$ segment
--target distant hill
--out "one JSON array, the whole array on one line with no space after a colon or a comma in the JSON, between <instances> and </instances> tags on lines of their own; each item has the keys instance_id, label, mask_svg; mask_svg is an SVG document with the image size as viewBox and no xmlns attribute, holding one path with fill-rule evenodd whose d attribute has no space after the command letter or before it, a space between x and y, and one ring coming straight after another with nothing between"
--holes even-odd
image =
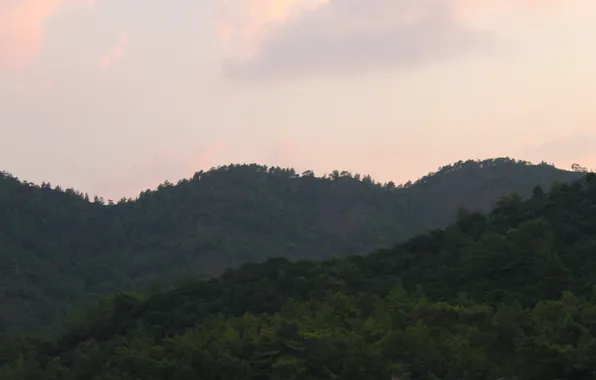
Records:
<instances>
[{"instance_id":1,"label":"distant hill","mask_svg":"<svg viewBox=\"0 0 596 380\"><path fill-rule=\"evenodd\" d=\"M444 228L427 231L395 246L368 254L316 262L277 258L227 271L219 279L188 281L168 291L145 294L122 292L106 297L78 317L65 333L49 340L37 335L0 341L0 378L19 380L89 379L94 380L247 379L251 380L284 379L340 379L481 380L485 379L550 380L593 379L596 349L596 174L592 173L568 184L556 184L546 190L536 185L526 200L515 194L501 197L488 214L460 210L456 219Z\"/></svg>"},{"instance_id":2,"label":"distant hill","mask_svg":"<svg viewBox=\"0 0 596 380\"><path fill-rule=\"evenodd\" d=\"M555 181L566 182L579 178L579 173L561 170L546 164L535 165L506 158L492 160L459 162L445 167L415 182L402 185L376 183L369 177L336 171L324 177L316 177L311 171L299 174L293 170L255 165L230 165L197 174L176 184L164 183L157 190L142 192L138 199L106 204L100 199L91 200L74 190L23 182L5 173L0 179L0 330L12 327L49 326L63 320L74 304L117 289L143 289L160 285L165 287L185 275L211 277L250 261L259 261L271 257L318 260L364 253L405 240L427 229L442 227L454 220L462 205L470 211L488 211L497 199L513 192L527 197L535 186L550 187Z\"/></svg>"}]
</instances>

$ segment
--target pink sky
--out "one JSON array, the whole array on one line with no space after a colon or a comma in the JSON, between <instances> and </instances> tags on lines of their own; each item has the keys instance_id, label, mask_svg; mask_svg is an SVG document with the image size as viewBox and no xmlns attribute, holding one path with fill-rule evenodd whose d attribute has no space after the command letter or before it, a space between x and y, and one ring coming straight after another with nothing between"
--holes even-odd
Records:
<instances>
[{"instance_id":1,"label":"pink sky","mask_svg":"<svg viewBox=\"0 0 596 380\"><path fill-rule=\"evenodd\" d=\"M0 168L32 182L47 181L113 199L134 195L161 182L191 176L194 171L228 163L251 162L315 170L319 175L337 169L370 174L380 180L402 182L418 178L442 165L463 159L508 156L535 161L547 160L567 169L574 162L596 169L596 49L591 47L590 36L596 35L596 3L592 0L214 0L165 2L154 0L0 0Z\"/></svg>"}]
</instances>

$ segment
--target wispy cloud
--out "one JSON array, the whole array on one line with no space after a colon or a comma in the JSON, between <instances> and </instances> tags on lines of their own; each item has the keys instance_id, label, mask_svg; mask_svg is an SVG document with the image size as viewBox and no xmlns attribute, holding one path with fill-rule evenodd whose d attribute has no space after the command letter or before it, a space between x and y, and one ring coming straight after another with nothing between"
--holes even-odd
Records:
<instances>
[{"instance_id":1,"label":"wispy cloud","mask_svg":"<svg viewBox=\"0 0 596 380\"><path fill-rule=\"evenodd\" d=\"M11 69L18 68L28 63L38 52L42 45L44 38L44 24L46 20L57 12L62 5L63 0L0 0L0 69Z\"/></svg>"},{"instance_id":2,"label":"wispy cloud","mask_svg":"<svg viewBox=\"0 0 596 380\"><path fill-rule=\"evenodd\" d=\"M550 8L556 5L560 5L568 3L561 0L456 0L454 4L458 14L470 16L473 13L481 10L493 9L499 7L505 9L520 11L531 11L533 12L538 10Z\"/></svg>"},{"instance_id":3,"label":"wispy cloud","mask_svg":"<svg viewBox=\"0 0 596 380\"><path fill-rule=\"evenodd\" d=\"M257 47L251 57L230 62L225 66L229 74L240 77L270 77L309 74L333 74L384 68L400 68L423 65L446 59L488 46L491 42L491 36L482 32L467 29L456 21L456 3L452 0L331 0L290 17L288 12L275 18L280 21L262 25Z\"/></svg>"},{"instance_id":4,"label":"wispy cloud","mask_svg":"<svg viewBox=\"0 0 596 380\"><path fill-rule=\"evenodd\" d=\"M128 37L126 32L123 32L119 40L105 55L101 57L98 63L98 68L103 69L107 69L113 66L117 61L121 59L125 51L125 49L129 42Z\"/></svg>"},{"instance_id":5,"label":"wispy cloud","mask_svg":"<svg viewBox=\"0 0 596 380\"><path fill-rule=\"evenodd\" d=\"M266 37L269 28L299 15L304 12L313 10L322 5L327 4L330 0L219 0L220 4L219 37L226 41L236 40L245 44L253 44Z\"/></svg>"},{"instance_id":6,"label":"wispy cloud","mask_svg":"<svg viewBox=\"0 0 596 380\"><path fill-rule=\"evenodd\" d=\"M357 71L416 67L454 58L468 53L491 49L495 41L489 32L469 28L465 21L477 12L495 7L512 7L511 9L549 3L556 0L538 2L533 0L436 0L247 0L234 2L236 8L225 7L220 25L220 36L229 43L249 48L224 65L228 74L243 79L297 76L308 74L316 75L343 74Z\"/></svg>"},{"instance_id":7,"label":"wispy cloud","mask_svg":"<svg viewBox=\"0 0 596 380\"><path fill-rule=\"evenodd\" d=\"M45 39L45 25L47 21L65 7L70 6L92 10L96 7L98 0L0 0L0 69L17 69L27 65L35 58L43 46Z\"/></svg>"}]
</instances>

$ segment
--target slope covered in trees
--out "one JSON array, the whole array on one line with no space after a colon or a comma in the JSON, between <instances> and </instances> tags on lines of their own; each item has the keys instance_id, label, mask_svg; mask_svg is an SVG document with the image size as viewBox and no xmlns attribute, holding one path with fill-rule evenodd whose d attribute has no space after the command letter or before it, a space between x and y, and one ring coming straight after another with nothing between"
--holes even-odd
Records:
<instances>
[{"instance_id":1,"label":"slope covered in trees","mask_svg":"<svg viewBox=\"0 0 596 380\"><path fill-rule=\"evenodd\" d=\"M6 341L0 354L0 378L21 379L163 380L182 379L404 379L595 379L596 351L596 174L570 184L556 184L547 192L536 186L528 200L512 195L501 198L490 213L461 212L456 221L445 228L428 231L394 247L366 255L318 262L304 261L292 262L281 258L245 265L209 281L192 280L172 290L145 295L122 292L105 299L79 316L67 332L52 340L34 337Z\"/></svg>"},{"instance_id":2,"label":"slope covered in trees","mask_svg":"<svg viewBox=\"0 0 596 380\"><path fill-rule=\"evenodd\" d=\"M75 191L22 182L8 175L0 177L0 330L18 325L22 327L47 326L62 320L76 302L119 289L146 289L158 281L164 286L185 274L208 277L250 261L259 261L269 257L283 257L291 259L321 259L366 253L380 247L393 245L429 228L442 227L454 219L461 205L472 211L487 211L497 197L514 192L527 196L535 185L549 186L555 181L565 182L579 177L578 173L560 170L546 164L538 165L507 159L496 160L460 162L443 168L415 182L399 186L375 183L371 178L336 171L322 178L308 172L299 175L292 170L251 165L233 165L199 173L174 185L166 182L156 190L143 192L136 200L123 200L115 204L97 198L93 201Z\"/></svg>"}]
</instances>

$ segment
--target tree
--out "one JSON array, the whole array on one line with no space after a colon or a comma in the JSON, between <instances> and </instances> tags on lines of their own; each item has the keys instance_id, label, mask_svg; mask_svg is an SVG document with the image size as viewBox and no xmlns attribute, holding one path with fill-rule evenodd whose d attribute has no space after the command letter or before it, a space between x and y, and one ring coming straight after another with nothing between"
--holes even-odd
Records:
<instances>
[{"instance_id":1,"label":"tree","mask_svg":"<svg viewBox=\"0 0 596 380\"><path fill-rule=\"evenodd\" d=\"M580 165L576 163L573 163L571 167L573 171L583 173L587 173L588 171L588 169L587 168Z\"/></svg>"}]
</instances>

